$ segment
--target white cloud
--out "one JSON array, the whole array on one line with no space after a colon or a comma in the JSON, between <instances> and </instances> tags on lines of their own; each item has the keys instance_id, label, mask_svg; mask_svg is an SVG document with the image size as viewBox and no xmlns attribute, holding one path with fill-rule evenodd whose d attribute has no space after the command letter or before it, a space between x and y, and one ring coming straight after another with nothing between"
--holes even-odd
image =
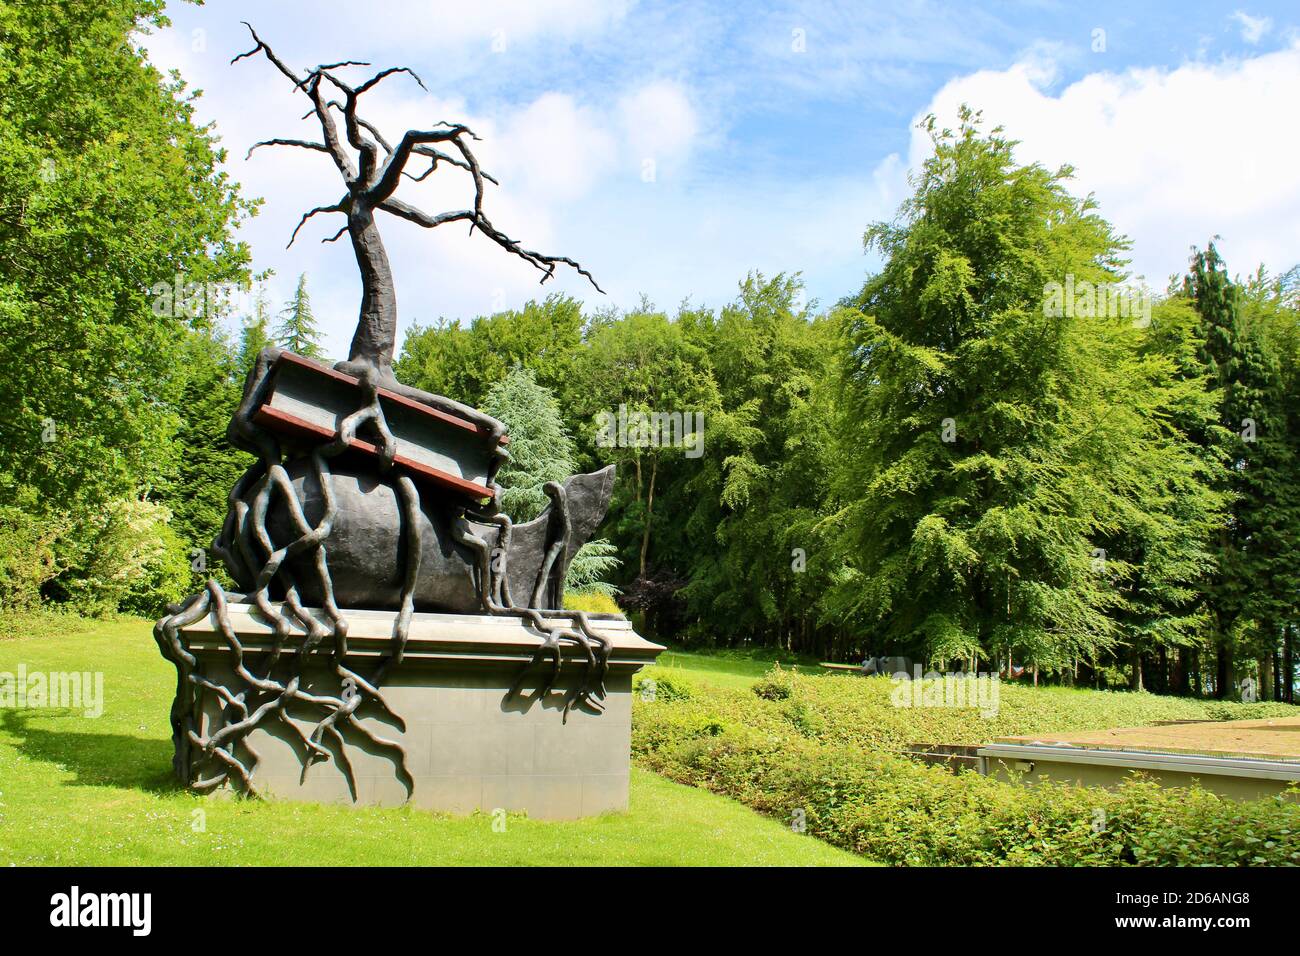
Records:
<instances>
[{"instance_id":1,"label":"white cloud","mask_svg":"<svg viewBox=\"0 0 1300 956\"><path fill-rule=\"evenodd\" d=\"M488 149L499 157L494 163L502 182L524 194L547 197L554 202L566 202L588 194L607 176L616 162L620 144L610 121L593 109L579 106L569 94L548 92L506 119L498 136Z\"/></svg>"},{"instance_id":2,"label":"white cloud","mask_svg":"<svg viewBox=\"0 0 1300 956\"><path fill-rule=\"evenodd\" d=\"M1021 53L1017 59L1017 65L1029 81L1041 89L1047 89L1056 83L1061 74L1061 62L1068 54L1068 49L1063 43L1040 40L1032 44Z\"/></svg>"},{"instance_id":3,"label":"white cloud","mask_svg":"<svg viewBox=\"0 0 1300 956\"><path fill-rule=\"evenodd\" d=\"M1300 255L1300 127L1278 113L1279 97L1300 88L1300 45L1275 53L1214 64L1188 63L1173 70L1135 69L1121 74L1093 72L1052 96L1034 82L1042 64L1019 64L1003 71L983 71L952 81L936 94L923 113L932 112L951 125L962 102L983 110L988 126L1002 124L1011 138L1020 140L1019 161L1038 161L1051 168L1068 163L1077 170L1072 192L1097 194L1101 213L1134 242L1132 271L1157 287L1185 267L1190 245L1202 246L1217 233L1230 266L1244 274L1263 261L1272 271L1291 267ZM915 168L929 149L923 132L913 136L910 164Z\"/></svg>"},{"instance_id":4,"label":"white cloud","mask_svg":"<svg viewBox=\"0 0 1300 956\"><path fill-rule=\"evenodd\" d=\"M681 84L670 81L654 81L645 85L622 98L619 104L622 125L626 141L636 157L681 163L687 158L699 133L699 123L688 94Z\"/></svg>"},{"instance_id":5,"label":"white cloud","mask_svg":"<svg viewBox=\"0 0 1300 956\"><path fill-rule=\"evenodd\" d=\"M1242 11L1238 10L1232 14L1232 18L1240 24L1242 39L1252 45L1258 44L1262 37L1270 31L1272 26L1272 19L1268 17L1253 17Z\"/></svg>"}]
</instances>

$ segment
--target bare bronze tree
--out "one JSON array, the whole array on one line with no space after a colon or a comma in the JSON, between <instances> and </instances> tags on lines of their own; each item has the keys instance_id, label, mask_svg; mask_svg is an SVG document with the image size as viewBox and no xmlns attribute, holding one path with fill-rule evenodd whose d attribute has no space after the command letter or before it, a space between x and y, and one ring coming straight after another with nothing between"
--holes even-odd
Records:
<instances>
[{"instance_id":1,"label":"bare bronze tree","mask_svg":"<svg viewBox=\"0 0 1300 956\"><path fill-rule=\"evenodd\" d=\"M505 697L518 696L529 673L550 659L549 675L537 698L547 696L560 674L563 644L579 647L588 666L584 676L564 697L563 720L575 705L600 712L612 644L582 611L564 612L563 583L568 562L604 516L613 483L613 468L547 484L548 511L517 527L499 509L499 487L481 504L418 488L410 474L394 468L398 441L388 423L380 386L474 421L488 447L500 456L505 424L450 399L402 386L393 379L396 303L391 270L374 214L381 210L429 228L464 221L550 278L559 264L569 265L599 288L589 273L571 259L529 251L492 225L482 211L485 175L467 142L476 136L464 125L440 123L430 130L407 130L395 146L357 112L359 98L395 72L417 76L405 67L386 69L353 88L332 71L364 63L323 64L299 77L249 28L257 45L231 62L263 53L311 102L324 142L276 138L255 144L299 147L329 154L347 185L341 200L304 213L288 244L317 213L343 213L348 222L325 242L349 235L364 283L360 314L348 359L335 367L360 378L359 407L339 416L332 440L283 443L257 416L283 353L273 346L260 352L228 431L231 444L257 457L229 493L227 518L212 547L242 591L230 597L216 578L157 622L154 633L161 652L177 668L177 689L171 712L175 771L186 784L202 791L228 784L251 795L261 792L253 777L260 759L247 738L264 723L278 720L302 752L304 779L312 764L335 757L356 801L357 789L343 734L360 738L366 751L388 751L409 797L416 787L402 742L378 735L357 713L364 704L381 709L402 732L406 725L379 693L388 671L401 665L416 605L435 611L513 616L541 635L541 643ZM348 648L348 626L330 568L341 568L350 590L344 608L397 611L390 649L366 675ZM422 181L445 163L470 173L475 193L471 207L431 215L395 197L402 176ZM232 657L234 691L210 676L188 643L183 629L211 615ZM228 616L230 600L250 601L275 635L267 655L247 653ZM365 428L380 454L361 468L342 460ZM307 664L331 667L338 695L305 680ZM430 161L417 176L404 171L413 155ZM310 734L289 719L291 707L298 717L315 716ZM220 702L217 716L205 719L205 700ZM511 583L531 593L516 605ZM288 643L295 630L305 635L298 649ZM342 116L346 145L334 121Z\"/></svg>"},{"instance_id":2,"label":"bare bronze tree","mask_svg":"<svg viewBox=\"0 0 1300 956\"><path fill-rule=\"evenodd\" d=\"M339 370L375 380L377 384L409 394L416 392L396 384L392 371L397 322L396 296L390 265L374 215L380 210L430 229L461 221L541 271L544 283L561 264L570 266L602 292L589 272L573 259L529 250L494 226L483 211L485 182L498 182L482 170L469 144L479 138L465 125L441 121L427 130L407 130L393 146L374 125L358 114L360 98L388 77L404 72L427 90L419 76L406 66L383 69L357 86L348 85L334 71L370 65L356 60L322 64L300 76L285 64L247 22L256 47L231 59L232 64L261 52L312 104L304 119L314 115L320 124L323 142L278 138L257 142L248 152L263 146L288 146L323 152L331 158L344 180L346 191L338 201L304 212L289 242L291 246L302 226L316 214L344 214L348 223L322 242L334 242L347 232L360 270L363 289L358 322L347 360L336 365ZM403 177L421 182L445 164L468 172L474 185L472 206L430 215L394 195ZM412 158L427 159L429 165L416 175L405 170ZM467 409L440 397L415 393L420 400L456 406L463 414ZM343 119L342 139L335 117Z\"/></svg>"}]
</instances>

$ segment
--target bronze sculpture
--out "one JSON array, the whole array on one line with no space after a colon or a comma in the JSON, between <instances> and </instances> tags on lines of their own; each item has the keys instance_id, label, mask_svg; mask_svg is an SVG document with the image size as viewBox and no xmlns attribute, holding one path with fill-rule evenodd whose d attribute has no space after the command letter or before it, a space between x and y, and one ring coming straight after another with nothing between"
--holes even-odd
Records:
<instances>
[{"instance_id":1,"label":"bronze sculpture","mask_svg":"<svg viewBox=\"0 0 1300 956\"><path fill-rule=\"evenodd\" d=\"M178 683L171 714L176 774L201 791L229 783L256 794L251 775L257 760L245 738L264 721L280 719L302 749L303 771L329 756L328 739L343 772L349 775L343 732L352 732L394 755L399 775L411 790L405 750L357 721L357 709L370 702L405 729L378 692L390 667L401 663L412 616L417 611L506 615L524 620L543 637L535 655L506 696L516 696L533 666L550 659L544 694L560 675L563 643L579 648L588 670L564 701L564 720L574 705L600 710L610 646L584 613L562 611L564 569L604 516L613 484L613 467L545 486L552 503L538 519L515 527L500 508L495 471L508 452L503 423L456 401L404 386L392 374L397 309L392 274L374 217L380 210L430 228L461 221L543 272L543 283L563 263L599 286L578 262L525 249L494 226L483 213L484 183L496 181L481 169L468 142L478 138L462 124L439 123L431 130L408 130L394 146L357 111L360 98L386 77L404 73L424 85L408 67L384 69L356 87L345 83L334 71L364 64L347 60L295 74L249 26L256 45L231 63L262 53L309 101L322 130L322 142L278 138L257 143L321 151L331 158L347 185L342 199L304 213L289 241L317 214L343 214L348 223L323 242L349 235L363 280L360 314L348 357L332 369L270 347L260 355L227 431L230 443L258 457L229 493L226 523L211 547L241 591L229 595L216 579L157 623L154 631L161 653L177 667ZM421 181L445 164L471 175L475 197L470 208L430 215L394 196L403 177ZM397 611L389 652L369 674L348 656L348 609ZM183 638L182 628L213 614L241 685L237 691L209 679ZM252 604L276 635L269 652L248 656L226 613L231 601ZM307 659L327 661L342 690L337 694L307 689L302 674ZM199 714L205 692L222 702L220 726L205 728ZM320 717L308 734L287 718L290 707ZM294 630L307 632L301 647L287 652L285 641ZM413 156L430 160L418 177L404 169Z\"/></svg>"}]
</instances>

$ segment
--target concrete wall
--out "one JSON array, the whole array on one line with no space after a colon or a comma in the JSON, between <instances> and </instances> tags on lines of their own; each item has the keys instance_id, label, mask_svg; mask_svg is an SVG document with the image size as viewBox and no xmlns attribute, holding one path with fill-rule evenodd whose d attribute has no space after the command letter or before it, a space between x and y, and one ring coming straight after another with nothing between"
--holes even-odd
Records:
<instances>
[{"instance_id":1,"label":"concrete wall","mask_svg":"<svg viewBox=\"0 0 1300 956\"><path fill-rule=\"evenodd\" d=\"M1069 762L1028 754L1024 759L991 756L985 758L984 772L1003 780L1029 785L1047 780L1077 785L1112 788L1139 772L1160 785L1172 787L1190 787L1194 785L1231 799L1248 800L1269 797L1285 792L1289 781L1260 775L1232 775L1207 768L1190 771L1148 765L1136 766L1136 760L1106 764Z\"/></svg>"},{"instance_id":2,"label":"concrete wall","mask_svg":"<svg viewBox=\"0 0 1300 956\"><path fill-rule=\"evenodd\" d=\"M404 729L371 700L357 710L360 723L375 736L397 741L406 751L406 765L415 782L409 801L418 808L459 813L502 809L544 819L568 819L627 809L633 673L662 649L637 637L625 620L605 625L615 642L602 714L576 707L562 720L564 696L584 674L585 660L566 656L559 683L543 698L538 695L548 665L534 669L517 698L507 702L506 693L542 638L517 621L445 615L416 615L408 656L385 675L380 691L389 708L406 722ZM237 754L247 763L255 755L254 785L273 798L354 805L398 806L408 801L408 790L399 777L397 755L351 729L343 729L352 781L341 765L337 740L327 733L322 741L332 759L315 763L303 774L305 750L297 735L273 715L251 732ZM185 632L193 651L203 663L205 675L237 693L244 685L233 672L230 655L210 629L210 623ZM367 679L382 658L381 627L370 640L361 625L348 642L358 653L348 664ZM324 696L342 696L341 681L326 659L303 669L302 690ZM327 710L301 702L292 704L287 717L308 737ZM203 699L203 736L226 722L225 704L211 691ZM233 610L241 643L256 647L269 631L249 619L246 609ZM275 675L283 681L297 661L292 655ZM246 659L256 674L258 655L250 652Z\"/></svg>"}]
</instances>

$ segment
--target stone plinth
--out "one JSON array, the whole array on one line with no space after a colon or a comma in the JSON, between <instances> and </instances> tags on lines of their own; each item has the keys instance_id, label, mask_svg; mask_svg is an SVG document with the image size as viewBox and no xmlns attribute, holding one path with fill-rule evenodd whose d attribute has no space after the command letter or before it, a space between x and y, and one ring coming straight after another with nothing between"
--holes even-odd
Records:
<instances>
[{"instance_id":1,"label":"stone plinth","mask_svg":"<svg viewBox=\"0 0 1300 956\"><path fill-rule=\"evenodd\" d=\"M518 696L507 701L507 692L542 643L542 634L516 617L415 614L401 663L388 665L379 688L384 704L405 722L404 729L373 700L358 708L357 720L375 736L397 742L406 752L405 763L414 785L408 800L415 807L459 813L502 809L544 819L568 819L627 809L633 674L664 649L638 636L624 618L590 615L593 628L612 642L603 714L575 706L562 720L565 696L584 676L587 661L582 649L566 644L560 680L544 698L538 695L549 674L549 660L530 670ZM252 780L262 794L283 799L363 805L397 806L408 802L397 754L347 727L343 731L347 774L340 759L338 740L328 733L320 741L332 755L304 769L305 747L284 721L275 717L260 721L239 749L255 762ZM343 611L348 623L347 666L368 680L391 650L395 613L375 611ZM181 630L182 640L199 661L203 676L237 694L248 686L234 674L234 654L212 615ZM262 673L273 632L250 604L229 605L229 619L253 674ZM303 665L301 688L312 695L343 697L346 690L326 655L318 648ZM227 722L222 695L205 689L201 702L201 736L206 737ZM285 716L308 737L326 711L295 702ZM282 670L298 672L303 633L297 632L285 643Z\"/></svg>"}]
</instances>

